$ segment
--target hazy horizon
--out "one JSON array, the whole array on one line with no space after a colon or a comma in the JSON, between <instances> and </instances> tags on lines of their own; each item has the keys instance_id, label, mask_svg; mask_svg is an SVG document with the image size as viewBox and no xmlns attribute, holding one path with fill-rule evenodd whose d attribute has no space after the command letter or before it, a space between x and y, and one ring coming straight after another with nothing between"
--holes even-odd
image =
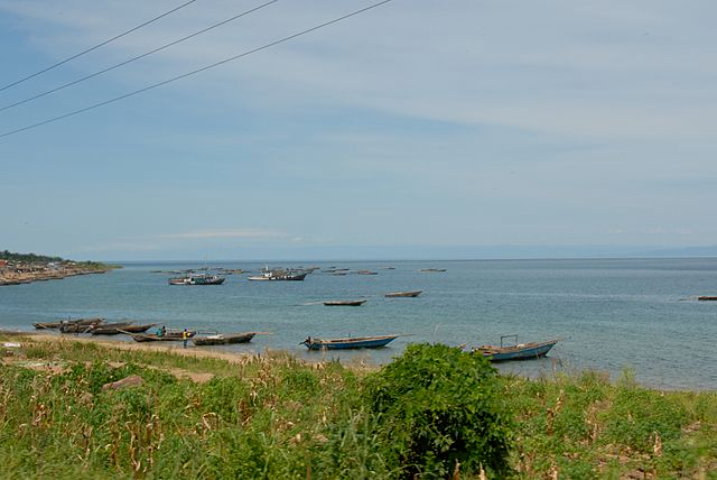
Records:
<instances>
[{"instance_id":1,"label":"hazy horizon","mask_svg":"<svg viewBox=\"0 0 717 480\"><path fill-rule=\"evenodd\" d=\"M461 246L436 248L428 246L365 247L333 246L324 248L303 247L292 249L246 249L242 251L222 250L220 254L215 251L199 252L184 256L170 253L148 252L143 255L116 257L78 258L78 260L94 260L112 262L142 263L147 262L241 262L282 261L286 262L309 261L452 261L485 260L533 260L592 259L682 258L704 258L717 257L717 246L670 249L651 247L636 248L631 247L549 246L495 246L477 247Z\"/></svg>"}]
</instances>

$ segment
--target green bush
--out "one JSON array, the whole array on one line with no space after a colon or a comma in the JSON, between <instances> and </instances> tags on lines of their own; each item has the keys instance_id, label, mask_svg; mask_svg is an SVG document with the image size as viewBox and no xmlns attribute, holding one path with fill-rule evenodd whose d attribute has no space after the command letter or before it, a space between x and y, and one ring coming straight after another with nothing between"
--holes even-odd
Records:
<instances>
[{"instance_id":1,"label":"green bush","mask_svg":"<svg viewBox=\"0 0 717 480\"><path fill-rule=\"evenodd\" d=\"M508 459L511 443L511 420L499 401L500 384L495 370L484 358L444 345L416 344L408 347L403 355L368 378L365 392L369 406L378 416L385 442L400 460L405 476L444 477L452 473L459 462L461 472L477 472L481 467L495 474L505 474L508 469Z\"/></svg>"}]
</instances>

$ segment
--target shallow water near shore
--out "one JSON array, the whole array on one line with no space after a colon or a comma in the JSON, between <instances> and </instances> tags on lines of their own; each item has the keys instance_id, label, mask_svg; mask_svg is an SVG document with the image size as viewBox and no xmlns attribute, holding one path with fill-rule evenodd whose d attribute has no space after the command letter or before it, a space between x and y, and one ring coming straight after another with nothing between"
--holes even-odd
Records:
<instances>
[{"instance_id":1,"label":"shallow water near shore","mask_svg":"<svg viewBox=\"0 0 717 480\"><path fill-rule=\"evenodd\" d=\"M274 334L257 336L251 344L217 347L222 350L244 352L283 349L309 360L335 358L381 364L400 353L409 342L435 342L471 346L500 343L500 335L518 334L520 342L562 339L546 359L500 364L499 369L530 376L570 370L593 369L609 372L616 379L626 367L633 370L638 381L652 387L676 389L717 389L717 302L697 302L695 296L717 294L717 259L599 259L573 260L306 262L302 265L373 270L380 274L335 276L317 271L301 282L248 282L245 275L230 275L222 286L192 287L168 286L167 276L152 271L202 267L201 263L128 263L124 269L105 274L0 288L0 329L32 330L31 322L91 316L165 323L169 329L193 328L216 332L267 331ZM308 336L327 338L389 334L394 333L414 334L399 338L384 349L333 353L309 352L298 343ZM254 262L212 262L223 267L257 271L265 265ZM367 299L362 307L324 307L320 301ZM424 290L418 298L383 298L386 292ZM419 272L425 268L446 268L447 272ZM282 266L301 266L301 262L286 263Z\"/></svg>"}]
</instances>

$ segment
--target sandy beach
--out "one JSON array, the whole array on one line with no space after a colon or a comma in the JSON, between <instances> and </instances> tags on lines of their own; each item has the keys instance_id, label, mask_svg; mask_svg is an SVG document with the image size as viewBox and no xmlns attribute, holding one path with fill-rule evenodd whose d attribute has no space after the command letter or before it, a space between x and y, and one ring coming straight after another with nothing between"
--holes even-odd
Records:
<instances>
[{"instance_id":1,"label":"sandy beach","mask_svg":"<svg viewBox=\"0 0 717 480\"><path fill-rule=\"evenodd\" d=\"M64 342L71 343L84 343L97 344L109 349L125 351L144 351L170 353L177 355L198 358L208 358L219 359L238 364L244 362L249 357L255 355L250 353L236 353L222 352L214 350L200 349L189 346L185 349L182 345L182 342L166 342L173 345L168 345L164 344L160 345L154 344L98 339L90 337L64 336L45 333L23 332L0 332L0 335L6 335L10 334L19 338L26 337L35 342L60 343ZM22 339L18 341L22 344Z\"/></svg>"}]
</instances>

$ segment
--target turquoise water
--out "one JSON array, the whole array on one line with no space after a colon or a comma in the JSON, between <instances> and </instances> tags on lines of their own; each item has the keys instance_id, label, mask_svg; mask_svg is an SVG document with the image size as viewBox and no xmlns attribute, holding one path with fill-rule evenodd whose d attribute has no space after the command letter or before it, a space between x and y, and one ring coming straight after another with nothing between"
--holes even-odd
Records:
<instances>
[{"instance_id":1,"label":"turquoise water","mask_svg":"<svg viewBox=\"0 0 717 480\"><path fill-rule=\"evenodd\" d=\"M668 388L717 389L717 302L696 302L695 295L717 294L717 259L598 259L580 260L318 262L311 265L379 271L379 276L348 275L339 277L317 271L302 282L248 282L244 276L229 276L223 286L199 287L168 286L167 277L150 271L197 267L201 264L132 264L108 274L0 288L0 329L31 329L31 322L76 317L100 316L113 320L129 318L141 322L165 322L168 328L194 328L227 332L268 331L274 335L256 337L252 344L219 347L231 351L291 350L304 359L322 359L325 354L308 352L299 343L309 335L323 338L401 333L414 335L400 338L385 349L328 354L343 359L382 363L399 353L410 342L443 342L451 345L497 343L501 335L518 334L521 342L562 338L547 359L501 365L501 369L531 376L561 370L595 369L608 372L616 379L626 367L633 370L637 379L648 386ZM369 301L362 307L329 307L311 303L337 299L358 299L364 297ZM422 297L385 299L383 293L423 289ZM221 267L257 270L264 264L247 262L221 262ZM446 273L421 273L421 268L447 268ZM395 271L380 268L391 265Z\"/></svg>"}]
</instances>

